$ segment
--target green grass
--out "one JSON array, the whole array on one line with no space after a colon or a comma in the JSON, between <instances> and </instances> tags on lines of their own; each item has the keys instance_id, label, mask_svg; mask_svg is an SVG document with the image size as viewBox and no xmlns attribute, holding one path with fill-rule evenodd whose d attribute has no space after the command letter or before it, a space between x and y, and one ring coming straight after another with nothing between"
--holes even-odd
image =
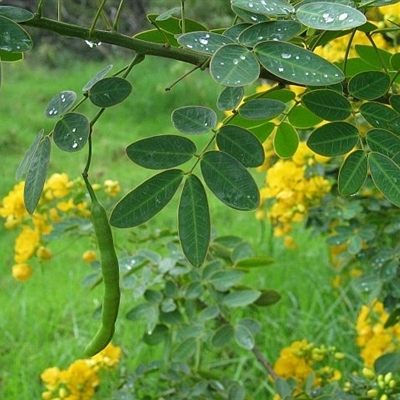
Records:
<instances>
[{"instance_id":1,"label":"green grass","mask_svg":"<svg viewBox=\"0 0 400 400\"><path fill-rule=\"evenodd\" d=\"M81 260L81 254L89 245L88 241L67 238L52 245L56 255L51 261L35 268L34 276L25 283L14 282L9 269L13 262L12 246L15 234L0 228L0 249L3 259L0 286L0 355L0 399L38 399L42 390L39 375L45 368L53 366L66 367L76 359L82 357L82 350L97 328L98 321L91 318L93 311L101 300L101 288L89 292L80 283L91 271ZM238 234L250 242L257 253L272 256L276 263L256 272L247 280L250 285L278 290L282 295L282 301L260 315L266 328L258 345L271 362L278 356L280 349L292 341L306 338L319 344L336 345L339 349L351 353L354 349L353 327L356 310L345 293L334 292L331 283L333 275L323 238L303 229L294 232L299 249L286 250L279 241L274 241L268 232L262 237L260 224L251 212L243 213L230 210L212 199L212 211L214 226L219 234ZM164 90L190 67L165 61L146 60L132 71L130 79L134 87L133 95L120 107L111 108L95 127L93 168L90 172L95 179L119 179L125 193L149 176L148 172L132 164L123 152L129 143L148 135L174 132L170 119L170 112L177 107L191 104L214 106L220 88L213 83L205 72L196 72L167 92ZM80 93L81 87L105 65L92 63L72 63L65 68L48 69L29 62L5 67L1 93L0 114L1 122L0 151L2 162L0 195L4 196L15 183L14 175L21 158L35 135L40 129L51 130L53 121L46 120L43 113L48 100L59 91L69 89ZM121 317L118 323L115 342L122 344L126 352L125 363L131 368L145 358L147 350L139 341L141 328ZM71 178L79 176L85 164L86 152L69 154L54 150L49 172L67 172ZM151 228L176 227L176 200L151 222ZM246 378L246 364L256 362L251 355L244 357L236 373ZM132 306L129 291L124 296L122 308L126 310ZM106 399L109 394L106 388L97 398ZM93 110L85 103L83 111L93 114ZM123 241L125 232L118 232L117 237Z\"/></svg>"}]
</instances>

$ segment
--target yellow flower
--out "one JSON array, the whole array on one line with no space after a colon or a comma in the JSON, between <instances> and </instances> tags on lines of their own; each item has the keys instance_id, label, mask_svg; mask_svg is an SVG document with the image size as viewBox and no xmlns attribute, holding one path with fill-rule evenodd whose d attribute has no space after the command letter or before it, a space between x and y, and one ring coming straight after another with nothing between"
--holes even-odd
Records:
<instances>
[{"instance_id":1,"label":"yellow flower","mask_svg":"<svg viewBox=\"0 0 400 400\"><path fill-rule=\"evenodd\" d=\"M6 219L6 223L5 224L7 229L12 229L19 225L22 221L28 214L25 208L23 190L24 192L24 182L20 182L19 184L15 185L13 189L3 198L2 205L0 208L0 216Z\"/></svg>"},{"instance_id":2,"label":"yellow flower","mask_svg":"<svg viewBox=\"0 0 400 400\"><path fill-rule=\"evenodd\" d=\"M96 252L92 250L88 250L84 252L82 256L83 261L87 263L90 263L98 259Z\"/></svg>"},{"instance_id":3,"label":"yellow flower","mask_svg":"<svg viewBox=\"0 0 400 400\"><path fill-rule=\"evenodd\" d=\"M59 385L60 381L60 372L59 368L55 367L51 367L42 372L40 376L42 380L45 384L46 388L50 390L54 390Z\"/></svg>"},{"instance_id":4,"label":"yellow flower","mask_svg":"<svg viewBox=\"0 0 400 400\"><path fill-rule=\"evenodd\" d=\"M97 365L100 367L104 367L113 368L119 363L121 355L121 348L110 343L105 349L91 358L95 363Z\"/></svg>"},{"instance_id":5,"label":"yellow flower","mask_svg":"<svg viewBox=\"0 0 400 400\"><path fill-rule=\"evenodd\" d=\"M22 263L28 260L34 253L40 242L40 234L37 230L32 228L28 226L23 226L22 232L20 233L15 242L15 253L14 258L17 263Z\"/></svg>"},{"instance_id":6,"label":"yellow flower","mask_svg":"<svg viewBox=\"0 0 400 400\"><path fill-rule=\"evenodd\" d=\"M15 279L19 281L24 281L28 280L31 276L32 275L32 271L31 267L27 264L26 263L22 263L20 264L15 264L12 268L12 274L14 278Z\"/></svg>"},{"instance_id":7,"label":"yellow flower","mask_svg":"<svg viewBox=\"0 0 400 400\"><path fill-rule=\"evenodd\" d=\"M52 253L50 249L46 247L42 246L40 246L37 250L36 255L40 260L45 261L50 260L52 257Z\"/></svg>"},{"instance_id":8,"label":"yellow flower","mask_svg":"<svg viewBox=\"0 0 400 400\"><path fill-rule=\"evenodd\" d=\"M105 180L104 185L105 192L110 196L113 197L117 195L121 190L120 185L118 181L110 180Z\"/></svg>"},{"instance_id":9,"label":"yellow flower","mask_svg":"<svg viewBox=\"0 0 400 400\"><path fill-rule=\"evenodd\" d=\"M70 194L73 183L69 179L68 175L65 173L56 173L51 175L47 181L44 190L44 197L49 201L55 198L62 198L67 196Z\"/></svg>"}]
</instances>

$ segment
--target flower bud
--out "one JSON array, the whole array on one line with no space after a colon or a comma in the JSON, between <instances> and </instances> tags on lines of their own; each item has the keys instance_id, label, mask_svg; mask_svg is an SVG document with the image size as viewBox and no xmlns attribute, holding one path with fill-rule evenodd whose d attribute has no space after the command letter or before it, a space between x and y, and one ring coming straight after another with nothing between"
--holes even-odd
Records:
<instances>
[{"instance_id":1,"label":"flower bud","mask_svg":"<svg viewBox=\"0 0 400 400\"><path fill-rule=\"evenodd\" d=\"M26 263L23 263L19 264L15 264L12 268L12 274L15 279L19 281L24 281L28 280L31 276L32 275L32 271L31 267L27 264Z\"/></svg>"}]
</instances>

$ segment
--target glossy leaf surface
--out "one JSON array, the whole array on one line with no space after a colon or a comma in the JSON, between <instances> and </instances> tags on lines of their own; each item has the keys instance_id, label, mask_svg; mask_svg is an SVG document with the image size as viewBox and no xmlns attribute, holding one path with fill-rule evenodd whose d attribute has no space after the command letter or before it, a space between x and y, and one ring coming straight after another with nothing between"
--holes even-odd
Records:
<instances>
[{"instance_id":1,"label":"glossy leaf surface","mask_svg":"<svg viewBox=\"0 0 400 400\"><path fill-rule=\"evenodd\" d=\"M296 16L301 23L308 27L327 31L328 30L336 31L354 28L362 25L367 21L364 14L353 7L335 2L318 2L306 2L298 7L296 12Z\"/></svg>"},{"instance_id":2,"label":"glossy leaf surface","mask_svg":"<svg viewBox=\"0 0 400 400\"><path fill-rule=\"evenodd\" d=\"M346 122L331 122L318 128L312 132L307 142L308 147L318 154L326 156L336 156L344 154L352 150L356 144L359 137L357 128L353 125Z\"/></svg>"},{"instance_id":3,"label":"glossy leaf surface","mask_svg":"<svg viewBox=\"0 0 400 400\"><path fill-rule=\"evenodd\" d=\"M211 224L210 220L209 209L206 193L202 184L198 177L194 175L190 175L185 182L179 204L178 216L179 236L183 252L191 264L196 267L200 267L203 263L207 253L210 241Z\"/></svg>"},{"instance_id":4,"label":"glossy leaf surface","mask_svg":"<svg viewBox=\"0 0 400 400\"><path fill-rule=\"evenodd\" d=\"M149 169L166 169L175 167L186 162L192 158L196 151L196 146L190 139L176 135L161 135L142 139L129 145L126 150L128 157L134 162L139 165Z\"/></svg>"},{"instance_id":5,"label":"glossy leaf surface","mask_svg":"<svg viewBox=\"0 0 400 400\"><path fill-rule=\"evenodd\" d=\"M201 168L204 179L207 185L217 198L229 207L240 210L254 210L259 204L260 198L258 188L251 175L243 165L229 154L219 151L207 151L201 159Z\"/></svg>"},{"instance_id":6,"label":"glossy leaf surface","mask_svg":"<svg viewBox=\"0 0 400 400\"><path fill-rule=\"evenodd\" d=\"M351 105L348 99L341 94L333 90L327 89L319 89L315 90L310 90L302 95L302 104L316 115L327 121L340 121L349 117L351 113Z\"/></svg>"},{"instance_id":7,"label":"glossy leaf surface","mask_svg":"<svg viewBox=\"0 0 400 400\"><path fill-rule=\"evenodd\" d=\"M285 16L295 11L292 5L282 0L272 0L268 1L262 0L231 0L231 5L240 8L247 11L269 16Z\"/></svg>"},{"instance_id":8,"label":"glossy leaf surface","mask_svg":"<svg viewBox=\"0 0 400 400\"><path fill-rule=\"evenodd\" d=\"M217 106L219 110L224 111L232 110L236 108L240 103L244 95L244 91L243 87L225 87L218 97L217 102Z\"/></svg>"},{"instance_id":9,"label":"glossy leaf surface","mask_svg":"<svg viewBox=\"0 0 400 400\"><path fill-rule=\"evenodd\" d=\"M18 180L22 178L26 173L28 171L29 167L33 160L42 140L43 140L44 136L44 131L42 128L35 137L33 141L24 156L22 160L17 169L15 177Z\"/></svg>"},{"instance_id":10,"label":"glossy leaf surface","mask_svg":"<svg viewBox=\"0 0 400 400\"><path fill-rule=\"evenodd\" d=\"M264 148L258 139L249 131L240 127L232 125L224 125L218 132L216 140L219 149L229 154L242 163L246 167L256 167L262 165L265 157Z\"/></svg>"},{"instance_id":11,"label":"glossy leaf surface","mask_svg":"<svg viewBox=\"0 0 400 400\"><path fill-rule=\"evenodd\" d=\"M109 65L108 65L100 71L94 76L83 86L82 91L85 92L89 91L93 86L95 84L106 76L109 71L113 68L113 65L111 64Z\"/></svg>"},{"instance_id":12,"label":"glossy leaf surface","mask_svg":"<svg viewBox=\"0 0 400 400\"><path fill-rule=\"evenodd\" d=\"M255 302L260 296L262 292L255 290L243 290L239 291L236 291L228 294L223 298L222 303L226 306L230 308L244 307Z\"/></svg>"},{"instance_id":13,"label":"glossy leaf surface","mask_svg":"<svg viewBox=\"0 0 400 400\"><path fill-rule=\"evenodd\" d=\"M105 78L98 81L92 86L89 92L89 98L93 104L99 107L110 107L120 103L126 99L130 94L132 90L132 86L129 81L125 79L117 77L108 77L110 78Z\"/></svg>"},{"instance_id":14,"label":"glossy leaf surface","mask_svg":"<svg viewBox=\"0 0 400 400\"><path fill-rule=\"evenodd\" d=\"M376 102L370 102L366 102L361 105L359 109L360 112L367 122L371 124L373 127L380 128L389 128L390 122L399 116L399 114L391 108L383 104Z\"/></svg>"},{"instance_id":15,"label":"glossy leaf surface","mask_svg":"<svg viewBox=\"0 0 400 400\"><path fill-rule=\"evenodd\" d=\"M371 152L368 158L370 173L374 183L383 195L393 204L398 207L400 207L400 167L392 160L388 157L379 153Z\"/></svg>"},{"instance_id":16,"label":"glossy leaf surface","mask_svg":"<svg viewBox=\"0 0 400 400\"><path fill-rule=\"evenodd\" d=\"M183 171L175 169L171 169L160 173L156 175L144 182L120 200L112 211L110 219L110 224L115 227L120 228L128 228L140 225L150 219L165 207L173 197L179 186L183 178Z\"/></svg>"},{"instance_id":17,"label":"glossy leaf surface","mask_svg":"<svg viewBox=\"0 0 400 400\"><path fill-rule=\"evenodd\" d=\"M80 150L86 145L90 130L90 123L85 115L77 113L67 113L56 123L53 133L53 139L55 144L62 150L68 152L75 152Z\"/></svg>"},{"instance_id":18,"label":"glossy leaf surface","mask_svg":"<svg viewBox=\"0 0 400 400\"><path fill-rule=\"evenodd\" d=\"M311 52L296 45L290 43L274 41L262 42L255 46L254 51L261 63L263 67L276 76L289 82L312 86L318 86L331 85L343 81L344 77L343 72L336 66L319 56Z\"/></svg>"},{"instance_id":19,"label":"glossy leaf surface","mask_svg":"<svg viewBox=\"0 0 400 400\"><path fill-rule=\"evenodd\" d=\"M27 21L33 18L34 14L27 10L19 7L9 6L0 6L0 15L18 23Z\"/></svg>"},{"instance_id":20,"label":"glossy leaf surface","mask_svg":"<svg viewBox=\"0 0 400 400\"><path fill-rule=\"evenodd\" d=\"M49 118L55 118L61 116L70 110L73 106L76 100L77 96L75 92L71 91L62 91L54 96L49 102L46 107L45 112L45 116Z\"/></svg>"},{"instance_id":21,"label":"glossy leaf surface","mask_svg":"<svg viewBox=\"0 0 400 400\"><path fill-rule=\"evenodd\" d=\"M206 133L215 128L217 124L217 115L211 108L199 106L185 106L174 110L171 115L171 119L174 126L177 130L183 133L197 135Z\"/></svg>"},{"instance_id":22,"label":"glossy leaf surface","mask_svg":"<svg viewBox=\"0 0 400 400\"><path fill-rule=\"evenodd\" d=\"M302 129L313 128L324 120L306 108L302 104L298 104L298 105L291 109L288 115L288 119L290 123L293 127Z\"/></svg>"},{"instance_id":23,"label":"glossy leaf surface","mask_svg":"<svg viewBox=\"0 0 400 400\"><path fill-rule=\"evenodd\" d=\"M33 44L32 40L29 34L19 25L15 22L8 18L6 18L0 15L0 49L5 51L12 52L24 52L29 50L32 48Z\"/></svg>"},{"instance_id":24,"label":"glossy leaf surface","mask_svg":"<svg viewBox=\"0 0 400 400\"><path fill-rule=\"evenodd\" d=\"M26 178L24 189L24 201L27 211L31 214L34 212L39 202L45 182L51 153L51 144L49 136L43 136L40 141L30 163Z\"/></svg>"},{"instance_id":25,"label":"glossy leaf surface","mask_svg":"<svg viewBox=\"0 0 400 400\"><path fill-rule=\"evenodd\" d=\"M247 101L240 106L238 110L239 114L243 117L249 119L271 119L279 115L286 109L286 105L282 101L271 99L262 98L258 99L254 99Z\"/></svg>"},{"instance_id":26,"label":"glossy leaf surface","mask_svg":"<svg viewBox=\"0 0 400 400\"><path fill-rule=\"evenodd\" d=\"M351 95L358 99L367 100L372 100L377 99L385 94L389 89L391 80L388 74L378 71L365 71L367 72L362 72L352 77L349 82L348 89Z\"/></svg>"},{"instance_id":27,"label":"glossy leaf surface","mask_svg":"<svg viewBox=\"0 0 400 400\"><path fill-rule=\"evenodd\" d=\"M340 169L339 173L338 182L339 192L343 195L353 195L357 193L365 182L367 176L368 168L367 156L365 152L361 150L356 150L349 155L345 160Z\"/></svg>"},{"instance_id":28,"label":"glossy leaf surface","mask_svg":"<svg viewBox=\"0 0 400 400\"><path fill-rule=\"evenodd\" d=\"M366 140L370 149L375 152L383 154L391 158L400 152L400 138L396 135L388 130L375 128L370 130L366 133Z\"/></svg>"},{"instance_id":29,"label":"glossy leaf surface","mask_svg":"<svg viewBox=\"0 0 400 400\"><path fill-rule=\"evenodd\" d=\"M233 42L233 40L226 36L206 31L200 32L192 32L181 35L177 39L179 44L191 50L202 53L209 54L213 54L221 47L225 45Z\"/></svg>"},{"instance_id":30,"label":"glossy leaf surface","mask_svg":"<svg viewBox=\"0 0 400 400\"><path fill-rule=\"evenodd\" d=\"M254 82L259 77L260 71L260 66L256 58L252 52L245 47L237 44L231 44L222 47L216 51L211 60L210 65L210 73L214 80L221 85L235 87L248 85Z\"/></svg>"}]
</instances>

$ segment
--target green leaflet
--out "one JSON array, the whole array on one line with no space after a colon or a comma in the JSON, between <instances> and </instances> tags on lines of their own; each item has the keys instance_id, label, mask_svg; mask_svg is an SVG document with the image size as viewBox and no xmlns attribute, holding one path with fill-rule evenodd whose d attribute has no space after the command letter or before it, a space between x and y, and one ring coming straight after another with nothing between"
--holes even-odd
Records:
<instances>
[{"instance_id":1,"label":"green leaflet","mask_svg":"<svg viewBox=\"0 0 400 400\"><path fill-rule=\"evenodd\" d=\"M349 155L345 160L340 169L338 178L338 182L339 192L343 195L353 195L357 193L360 189L364 183L366 179L368 171L368 167L367 156L365 152L361 150L356 150Z\"/></svg>"},{"instance_id":2,"label":"green leaflet","mask_svg":"<svg viewBox=\"0 0 400 400\"><path fill-rule=\"evenodd\" d=\"M61 116L70 110L73 106L76 100L77 96L75 92L66 90L68 91L63 91L54 96L49 102L46 107L45 112L45 116L49 118L56 118Z\"/></svg>"},{"instance_id":3,"label":"green leaflet","mask_svg":"<svg viewBox=\"0 0 400 400\"><path fill-rule=\"evenodd\" d=\"M201 169L204 180L207 185L217 198L229 207L240 210L252 210L257 208L260 200L258 188L252 176L242 164L230 155L221 151L208 151L203 156L201 160Z\"/></svg>"},{"instance_id":4,"label":"green leaflet","mask_svg":"<svg viewBox=\"0 0 400 400\"><path fill-rule=\"evenodd\" d=\"M117 203L110 216L110 224L115 227L120 228L128 228L140 225L150 219L165 207L172 198L177 190L183 178L183 171L176 169L163 171L144 182L124 197Z\"/></svg>"},{"instance_id":5,"label":"green leaflet","mask_svg":"<svg viewBox=\"0 0 400 400\"><path fill-rule=\"evenodd\" d=\"M150 169L166 169L175 167L184 163L192 158L196 151L196 146L190 139L176 135L160 135L142 139L129 145L126 150L127 155L132 161L141 166Z\"/></svg>"},{"instance_id":6,"label":"green leaflet","mask_svg":"<svg viewBox=\"0 0 400 400\"><path fill-rule=\"evenodd\" d=\"M186 179L180 200L178 212L178 230L183 252L191 264L196 267L200 267L203 263L207 253L210 241L211 231L211 226L208 203L206 193L202 183L196 175L191 175Z\"/></svg>"},{"instance_id":7,"label":"green leaflet","mask_svg":"<svg viewBox=\"0 0 400 400\"><path fill-rule=\"evenodd\" d=\"M126 99L130 94L132 90L132 86L128 80L118 77L110 77L98 80L89 90L89 98L91 102L95 105L99 107L110 107L120 103Z\"/></svg>"},{"instance_id":8,"label":"green leaflet","mask_svg":"<svg viewBox=\"0 0 400 400\"><path fill-rule=\"evenodd\" d=\"M78 113L67 113L59 120L55 126L53 133L53 139L55 144L62 150L68 152L75 152L81 150L85 145L88 139L90 131L90 123L85 115Z\"/></svg>"},{"instance_id":9,"label":"green leaflet","mask_svg":"<svg viewBox=\"0 0 400 400\"><path fill-rule=\"evenodd\" d=\"M202 134L206 133L215 128L217 124L217 116L215 112L210 108L201 106L185 106L176 109L172 112L171 116L171 120L175 128L182 133L195 135Z\"/></svg>"}]
</instances>

